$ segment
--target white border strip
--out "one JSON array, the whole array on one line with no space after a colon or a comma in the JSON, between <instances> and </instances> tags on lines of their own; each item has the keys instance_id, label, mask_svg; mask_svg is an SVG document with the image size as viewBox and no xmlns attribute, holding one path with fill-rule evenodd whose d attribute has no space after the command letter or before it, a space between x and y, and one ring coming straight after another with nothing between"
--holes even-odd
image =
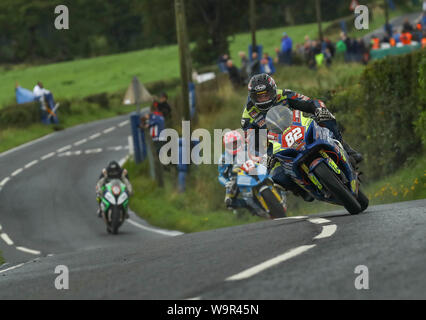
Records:
<instances>
[{"instance_id":1,"label":"white border strip","mask_svg":"<svg viewBox=\"0 0 426 320\"><path fill-rule=\"evenodd\" d=\"M258 265L248 269L233 276L227 278L226 281L234 281L246 279L251 277L257 274L278 264L288 260L297 256L315 247L317 245L307 245L303 246L300 246L274 258L264 262Z\"/></svg>"}]
</instances>

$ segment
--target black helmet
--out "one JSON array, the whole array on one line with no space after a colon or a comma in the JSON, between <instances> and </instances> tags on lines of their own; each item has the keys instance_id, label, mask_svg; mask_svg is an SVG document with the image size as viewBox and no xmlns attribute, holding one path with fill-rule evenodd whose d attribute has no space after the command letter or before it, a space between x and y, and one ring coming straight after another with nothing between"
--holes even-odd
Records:
<instances>
[{"instance_id":1,"label":"black helmet","mask_svg":"<svg viewBox=\"0 0 426 320\"><path fill-rule=\"evenodd\" d=\"M249 83L248 88L251 100L261 111L265 112L269 110L273 105L276 101L277 97L277 87L275 82L273 78L264 72L263 74L253 76Z\"/></svg>"},{"instance_id":2,"label":"black helmet","mask_svg":"<svg viewBox=\"0 0 426 320\"><path fill-rule=\"evenodd\" d=\"M120 165L115 161L113 161L109 163L106 170L107 172L108 177L112 179L120 179L122 174L122 169Z\"/></svg>"}]
</instances>

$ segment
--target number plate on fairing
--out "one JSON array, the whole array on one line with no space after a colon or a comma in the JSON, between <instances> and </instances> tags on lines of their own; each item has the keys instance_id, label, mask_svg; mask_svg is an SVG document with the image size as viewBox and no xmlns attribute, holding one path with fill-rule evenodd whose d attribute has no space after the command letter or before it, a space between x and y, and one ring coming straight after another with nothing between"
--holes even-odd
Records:
<instances>
[{"instance_id":1,"label":"number plate on fairing","mask_svg":"<svg viewBox=\"0 0 426 320\"><path fill-rule=\"evenodd\" d=\"M290 126L282 136L282 147L287 149L290 148L294 149L294 148L298 147L300 143L304 141L305 135L305 128L301 126Z\"/></svg>"}]
</instances>

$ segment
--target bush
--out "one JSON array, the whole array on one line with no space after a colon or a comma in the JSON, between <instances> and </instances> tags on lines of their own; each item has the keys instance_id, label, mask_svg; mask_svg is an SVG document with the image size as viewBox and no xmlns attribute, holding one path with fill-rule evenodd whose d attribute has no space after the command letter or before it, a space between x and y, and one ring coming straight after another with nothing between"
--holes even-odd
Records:
<instances>
[{"instance_id":1,"label":"bush","mask_svg":"<svg viewBox=\"0 0 426 320\"><path fill-rule=\"evenodd\" d=\"M40 121L40 115L39 104L36 102L32 102L24 104L16 105L10 105L0 110L0 123L1 127L20 126L24 126Z\"/></svg>"},{"instance_id":2,"label":"bush","mask_svg":"<svg viewBox=\"0 0 426 320\"><path fill-rule=\"evenodd\" d=\"M401 167L407 159L417 156L421 151L419 147L424 128L419 121L425 121L424 114L419 120L420 112L425 109L425 105L419 96L420 84L418 71L425 58L425 50L407 55L392 57L375 62L368 66L362 76L359 85L353 86L334 95L330 102L331 109L337 113L337 117L342 123L346 130L345 139L358 148L365 154L366 160L365 164L368 177L374 179L390 174ZM414 124L417 119L418 123L416 129Z\"/></svg>"}]
</instances>

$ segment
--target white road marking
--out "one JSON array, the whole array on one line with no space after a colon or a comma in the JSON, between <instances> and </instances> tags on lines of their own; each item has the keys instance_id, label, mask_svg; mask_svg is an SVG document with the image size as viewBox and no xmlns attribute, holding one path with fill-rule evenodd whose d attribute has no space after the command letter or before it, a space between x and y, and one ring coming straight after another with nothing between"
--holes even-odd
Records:
<instances>
[{"instance_id":1,"label":"white road marking","mask_svg":"<svg viewBox=\"0 0 426 320\"><path fill-rule=\"evenodd\" d=\"M74 142L74 146L78 146L83 144L87 142L89 140L85 139L83 139L79 141L75 143Z\"/></svg>"},{"instance_id":2,"label":"white road marking","mask_svg":"<svg viewBox=\"0 0 426 320\"><path fill-rule=\"evenodd\" d=\"M12 173L11 176L15 177L16 176L20 174L22 171L23 173L23 168L21 168L17 170Z\"/></svg>"},{"instance_id":3,"label":"white road marking","mask_svg":"<svg viewBox=\"0 0 426 320\"><path fill-rule=\"evenodd\" d=\"M127 156L123 158L120 160L119 161L119 165L122 167L127 160L129 159L129 155L127 155Z\"/></svg>"},{"instance_id":4,"label":"white road marking","mask_svg":"<svg viewBox=\"0 0 426 320\"><path fill-rule=\"evenodd\" d=\"M35 165L40 161L37 160L35 160L31 162L26 165L25 164L25 169L27 169Z\"/></svg>"},{"instance_id":5,"label":"white road marking","mask_svg":"<svg viewBox=\"0 0 426 320\"><path fill-rule=\"evenodd\" d=\"M108 150L113 151L119 151L123 149L123 146L118 146L116 147L108 147Z\"/></svg>"},{"instance_id":6,"label":"white road marking","mask_svg":"<svg viewBox=\"0 0 426 320\"><path fill-rule=\"evenodd\" d=\"M105 134L106 134L111 132L117 129L115 128L117 127L112 127L108 129L106 129L102 132Z\"/></svg>"},{"instance_id":7,"label":"white road marking","mask_svg":"<svg viewBox=\"0 0 426 320\"><path fill-rule=\"evenodd\" d=\"M134 155L133 139L132 136L128 136L128 145L129 153L130 155Z\"/></svg>"},{"instance_id":8,"label":"white road marking","mask_svg":"<svg viewBox=\"0 0 426 320\"><path fill-rule=\"evenodd\" d=\"M97 133L89 137L90 141L91 140L95 139L101 136L101 133Z\"/></svg>"},{"instance_id":9,"label":"white road marking","mask_svg":"<svg viewBox=\"0 0 426 320\"><path fill-rule=\"evenodd\" d=\"M16 249L21 251L27 253L35 255L39 255L42 253L39 251L30 249L23 247L16 247Z\"/></svg>"},{"instance_id":10,"label":"white road marking","mask_svg":"<svg viewBox=\"0 0 426 320\"><path fill-rule=\"evenodd\" d=\"M315 247L317 245L304 245L306 246L301 246L291 250L285 253L246 270L230 277L225 280L228 281L233 281L246 279L251 277L257 274L278 264L288 260L297 256Z\"/></svg>"},{"instance_id":11,"label":"white road marking","mask_svg":"<svg viewBox=\"0 0 426 320\"><path fill-rule=\"evenodd\" d=\"M2 233L1 235L0 233L0 237L5 241L7 245L12 246L14 243L9 237L6 233Z\"/></svg>"},{"instance_id":12,"label":"white road marking","mask_svg":"<svg viewBox=\"0 0 426 320\"><path fill-rule=\"evenodd\" d=\"M8 177L4 178L0 183L0 187L5 187L3 186L7 184L6 183L10 181L10 178Z\"/></svg>"},{"instance_id":13,"label":"white road marking","mask_svg":"<svg viewBox=\"0 0 426 320\"><path fill-rule=\"evenodd\" d=\"M313 219L309 219L308 221L315 224L319 224L330 223L331 221L326 219L320 218L311 218Z\"/></svg>"},{"instance_id":14,"label":"white road marking","mask_svg":"<svg viewBox=\"0 0 426 320\"><path fill-rule=\"evenodd\" d=\"M56 153L54 152L52 152L48 154L42 157L41 156L41 160L43 160L43 161L54 156Z\"/></svg>"},{"instance_id":15,"label":"white road marking","mask_svg":"<svg viewBox=\"0 0 426 320\"><path fill-rule=\"evenodd\" d=\"M327 225L329 226L324 226L322 227L322 231L318 236L314 237L314 240L316 240L330 237L331 236L335 233L337 229L337 225Z\"/></svg>"},{"instance_id":16,"label":"white road marking","mask_svg":"<svg viewBox=\"0 0 426 320\"><path fill-rule=\"evenodd\" d=\"M178 236L183 234L182 232L176 231L170 231L154 229L140 224L129 219L126 221L134 226L139 228L145 230L152 232L157 233L168 236Z\"/></svg>"},{"instance_id":17,"label":"white road marking","mask_svg":"<svg viewBox=\"0 0 426 320\"><path fill-rule=\"evenodd\" d=\"M68 145L64 147L57 150L58 153L60 153L68 150L71 149L72 146L70 145Z\"/></svg>"},{"instance_id":18,"label":"white road marking","mask_svg":"<svg viewBox=\"0 0 426 320\"><path fill-rule=\"evenodd\" d=\"M100 153L104 150L101 148L96 148L98 149L93 149L87 150L86 149L85 154L89 154Z\"/></svg>"},{"instance_id":19,"label":"white road marking","mask_svg":"<svg viewBox=\"0 0 426 320\"><path fill-rule=\"evenodd\" d=\"M0 232L2 230L2 226L0 224Z\"/></svg>"},{"instance_id":20,"label":"white road marking","mask_svg":"<svg viewBox=\"0 0 426 320\"><path fill-rule=\"evenodd\" d=\"M127 120L122 122L117 126L122 127L123 127L130 123L130 122L131 121Z\"/></svg>"},{"instance_id":21,"label":"white road marking","mask_svg":"<svg viewBox=\"0 0 426 320\"><path fill-rule=\"evenodd\" d=\"M196 301L201 300L201 297L195 297L193 298L189 298L185 300L192 301Z\"/></svg>"},{"instance_id":22,"label":"white road marking","mask_svg":"<svg viewBox=\"0 0 426 320\"><path fill-rule=\"evenodd\" d=\"M294 219L306 219L309 217L305 216L291 216L293 217L288 217L276 219L273 220L275 221L289 220Z\"/></svg>"},{"instance_id":23,"label":"white road marking","mask_svg":"<svg viewBox=\"0 0 426 320\"><path fill-rule=\"evenodd\" d=\"M69 151L64 153L60 153L59 152L58 157L70 156L73 154L71 153L73 152Z\"/></svg>"},{"instance_id":24,"label":"white road marking","mask_svg":"<svg viewBox=\"0 0 426 320\"><path fill-rule=\"evenodd\" d=\"M5 269L0 271L0 274L5 272L10 271L21 267L26 264L24 263L20 263L22 264L19 264L15 266Z\"/></svg>"}]
</instances>

